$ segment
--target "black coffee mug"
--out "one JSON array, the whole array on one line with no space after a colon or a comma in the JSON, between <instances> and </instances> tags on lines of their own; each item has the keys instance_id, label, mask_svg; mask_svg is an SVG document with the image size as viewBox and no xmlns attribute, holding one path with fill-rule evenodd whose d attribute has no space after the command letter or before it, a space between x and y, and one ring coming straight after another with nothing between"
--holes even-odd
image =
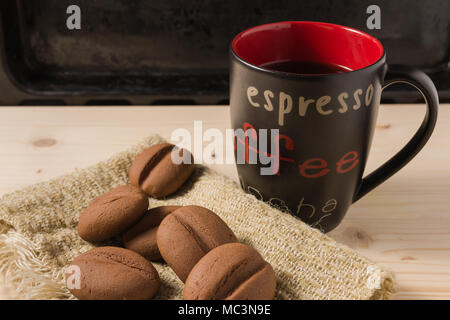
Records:
<instances>
[{"instance_id":1,"label":"black coffee mug","mask_svg":"<svg viewBox=\"0 0 450 320\"><path fill-rule=\"evenodd\" d=\"M411 160L422 148L428 140L435 126L438 110L438 95L435 87L428 76L419 70L403 66L388 66L383 46L376 38L355 29L327 23L295 21L268 24L251 28L242 32L235 37L231 45L230 96L232 127L245 132L245 136L235 135L235 150L246 150L237 166L242 188L283 211L291 213L310 225L326 232L335 228L343 218L350 205L390 177ZM403 149L384 164L366 177L362 177L366 163L375 127L382 90L391 84L400 82L409 84L419 90L425 98L428 108L422 124L416 133ZM267 162L253 161L263 155L279 162L279 166L269 175L261 173L261 169L267 167ZM272 129L277 129L274 140L267 137Z\"/></svg>"}]
</instances>

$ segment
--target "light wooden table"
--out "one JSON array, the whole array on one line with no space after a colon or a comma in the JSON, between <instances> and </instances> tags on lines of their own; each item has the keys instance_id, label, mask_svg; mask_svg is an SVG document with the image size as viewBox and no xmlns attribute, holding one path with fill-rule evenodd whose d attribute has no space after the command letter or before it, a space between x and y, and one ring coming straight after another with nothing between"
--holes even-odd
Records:
<instances>
[{"instance_id":1,"label":"light wooden table","mask_svg":"<svg viewBox=\"0 0 450 320\"><path fill-rule=\"evenodd\" d=\"M393 297L399 299L450 299L450 105L442 105L435 133L422 152L408 165L393 177L352 206L342 224L330 234L335 239L354 248L375 261L387 265L396 272L398 283L398 293ZM220 106L208 107L0 107L0 194L4 194L33 183L46 180L104 159L154 133L158 133L169 140L174 128L192 129L194 120L203 120L204 129L215 127L223 130L229 127L229 108ZM425 107L421 105L383 105L381 109L376 133L367 170L372 170L401 148L411 136L423 118ZM215 169L236 179L235 167L231 165L214 165ZM0 286L0 298L17 297L10 289Z\"/></svg>"}]
</instances>

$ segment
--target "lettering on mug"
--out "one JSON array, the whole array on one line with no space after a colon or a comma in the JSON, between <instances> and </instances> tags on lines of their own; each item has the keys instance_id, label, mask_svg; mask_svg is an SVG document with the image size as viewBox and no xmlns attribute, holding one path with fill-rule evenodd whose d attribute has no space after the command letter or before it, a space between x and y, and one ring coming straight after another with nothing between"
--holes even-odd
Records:
<instances>
[{"instance_id":1,"label":"lettering on mug","mask_svg":"<svg viewBox=\"0 0 450 320\"><path fill-rule=\"evenodd\" d=\"M305 198L301 198L301 199L297 207L296 215L304 220L305 220L310 221L309 223L310 226L320 229L322 232L324 231L321 225L322 221L328 217L332 215L333 211L337 208L338 203L336 199L329 199L321 208L317 208L313 205L305 202ZM314 218L315 214L319 217L314 221L312 223L310 220Z\"/></svg>"},{"instance_id":2,"label":"lettering on mug","mask_svg":"<svg viewBox=\"0 0 450 320\"><path fill-rule=\"evenodd\" d=\"M245 122L243 126L242 132L251 132L247 135L236 135L234 147L238 156L238 164L258 164L257 159L260 158L260 163L264 165L271 164L266 168L262 168L264 175L276 175L280 176L280 170L281 164L288 165L297 165L299 174L304 178L311 179L317 179L333 172L341 175L349 172L356 168L360 161L358 152L354 150L346 152L334 163L323 158L314 157L298 160L290 156L295 149L295 144L293 139L286 135L277 132L272 138L271 152L267 152L265 148L260 149L259 146L262 141L262 146L266 146L267 142L265 138L267 131L261 128L259 137L256 129L251 123ZM241 162L239 159L239 155L243 158Z\"/></svg>"},{"instance_id":3,"label":"lettering on mug","mask_svg":"<svg viewBox=\"0 0 450 320\"><path fill-rule=\"evenodd\" d=\"M263 197L259 190L253 187L249 186L247 188L247 192L251 194L258 200L264 201ZM241 177L240 179L242 179Z\"/></svg>"},{"instance_id":4,"label":"lettering on mug","mask_svg":"<svg viewBox=\"0 0 450 320\"><path fill-rule=\"evenodd\" d=\"M304 198L302 197L299 203L298 204L296 214L298 216L305 216L309 219L313 218L316 213L316 208L314 205L306 203ZM329 213L333 212L336 208L338 203L336 199L331 199L327 201L326 201L324 205L320 208L320 213Z\"/></svg>"},{"instance_id":5,"label":"lettering on mug","mask_svg":"<svg viewBox=\"0 0 450 320\"><path fill-rule=\"evenodd\" d=\"M276 208L283 212L287 212L290 213L290 211L287 205L284 200L274 197L272 198L270 198L268 202L271 206Z\"/></svg>"},{"instance_id":6,"label":"lettering on mug","mask_svg":"<svg viewBox=\"0 0 450 320\"><path fill-rule=\"evenodd\" d=\"M327 95L316 97L308 97L302 96L296 97L284 91L275 92L267 88L261 90L254 86L249 86L246 91L248 101L251 107L260 109L264 112L273 112L279 126L285 126L288 116L296 114L300 117L305 117L314 112L323 116L329 116L335 114L343 114L352 111L357 111L362 107L368 107L372 104L375 90L375 86L371 83L367 88L358 88L350 92L343 92L334 97Z\"/></svg>"},{"instance_id":7,"label":"lettering on mug","mask_svg":"<svg viewBox=\"0 0 450 320\"><path fill-rule=\"evenodd\" d=\"M297 206L296 212L291 212L287 205L285 201L279 198L273 197L266 201L263 196L261 192L256 188L251 186L247 186L244 190L248 193L253 195L257 200L263 201L267 203L271 206L276 208L280 210L294 215L300 218L305 221L310 221L317 215L317 219L314 221L309 223L310 226L318 228L322 230L320 223L326 218L332 215L332 213L336 210L338 203L337 199L332 198L327 201L320 207L316 208L316 206L312 204L306 202L304 197L301 198ZM242 184L243 182L242 177L238 176Z\"/></svg>"}]
</instances>

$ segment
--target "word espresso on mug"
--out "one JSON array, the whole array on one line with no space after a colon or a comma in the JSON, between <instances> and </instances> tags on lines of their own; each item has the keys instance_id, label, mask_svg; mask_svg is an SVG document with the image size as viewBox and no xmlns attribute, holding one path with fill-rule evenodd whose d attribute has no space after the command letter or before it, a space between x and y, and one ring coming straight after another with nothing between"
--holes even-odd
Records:
<instances>
[{"instance_id":1,"label":"word espresso on mug","mask_svg":"<svg viewBox=\"0 0 450 320\"><path fill-rule=\"evenodd\" d=\"M273 112L276 106L278 110L278 126L284 126L285 122L285 115L290 114L294 108L294 98L298 100L297 105L298 116L305 117L310 109L314 108L318 114L325 116L331 115L336 112L343 114L351 110L359 110L364 103L367 108L371 104L374 94L374 85L370 84L365 90L359 88L351 92L343 92L334 97L327 95L320 96L314 99L310 97L300 96L295 97L282 91L278 92L276 98L274 91L269 89L262 90L252 86L247 87L247 96L249 104L257 109L262 107L268 112ZM331 105L335 102L335 106Z\"/></svg>"}]
</instances>

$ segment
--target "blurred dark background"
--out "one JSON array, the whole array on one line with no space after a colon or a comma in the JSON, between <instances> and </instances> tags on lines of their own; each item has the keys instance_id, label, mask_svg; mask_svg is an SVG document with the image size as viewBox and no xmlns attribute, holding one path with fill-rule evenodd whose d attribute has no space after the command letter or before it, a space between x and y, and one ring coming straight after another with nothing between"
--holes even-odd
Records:
<instances>
[{"instance_id":1,"label":"blurred dark background","mask_svg":"<svg viewBox=\"0 0 450 320\"><path fill-rule=\"evenodd\" d=\"M1 0L0 5L0 105L115 105L228 104L228 49L233 36L243 29L264 23L288 20L309 20L331 22L357 28L380 39L386 48L389 63L398 63L416 66L428 73L436 83L442 102L450 102L450 0L380 0L376 1L356 0L281 0L275 1L243 0L190 0L78 0ZM383 102L391 103L422 102L422 98L416 91L405 86L398 85L388 89L383 95ZM67 6L77 4L81 9L81 30L69 30L66 26ZM377 4L381 9L381 30L367 30L366 21L369 16L366 12L367 6Z\"/></svg>"}]
</instances>

